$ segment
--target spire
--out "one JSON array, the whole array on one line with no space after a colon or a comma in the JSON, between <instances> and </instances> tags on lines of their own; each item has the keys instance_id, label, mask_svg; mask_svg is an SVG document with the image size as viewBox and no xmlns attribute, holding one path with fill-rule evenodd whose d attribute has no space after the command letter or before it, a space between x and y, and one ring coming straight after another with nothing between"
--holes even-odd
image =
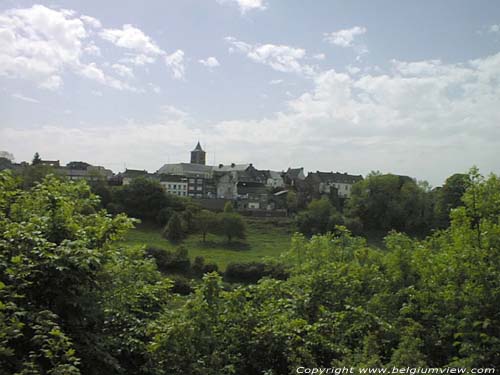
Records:
<instances>
[{"instance_id":1,"label":"spire","mask_svg":"<svg viewBox=\"0 0 500 375\"><path fill-rule=\"evenodd\" d=\"M201 146L199 141L198 141L196 146L194 150L195 151L203 151L202 147Z\"/></svg>"}]
</instances>

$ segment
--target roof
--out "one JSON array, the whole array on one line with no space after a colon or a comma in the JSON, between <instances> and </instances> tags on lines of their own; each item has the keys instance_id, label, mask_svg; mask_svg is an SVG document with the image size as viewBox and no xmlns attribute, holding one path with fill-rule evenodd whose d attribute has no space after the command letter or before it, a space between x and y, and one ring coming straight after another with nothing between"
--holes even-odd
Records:
<instances>
[{"instance_id":1,"label":"roof","mask_svg":"<svg viewBox=\"0 0 500 375\"><path fill-rule=\"evenodd\" d=\"M203 151L202 147L201 146L199 141L198 141L196 146L194 150L192 151Z\"/></svg>"},{"instance_id":2,"label":"roof","mask_svg":"<svg viewBox=\"0 0 500 375\"><path fill-rule=\"evenodd\" d=\"M354 184L356 182L363 180L363 177L360 175L352 175L345 173L347 172L342 173L338 172L322 172L318 171L314 173L310 173L311 177L320 180L321 182L336 183Z\"/></svg>"},{"instance_id":3,"label":"roof","mask_svg":"<svg viewBox=\"0 0 500 375\"><path fill-rule=\"evenodd\" d=\"M123 177L127 177L134 178L142 176L148 175L148 171L144 170L126 169L122 174Z\"/></svg>"},{"instance_id":4,"label":"roof","mask_svg":"<svg viewBox=\"0 0 500 375\"><path fill-rule=\"evenodd\" d=\"M216 172L223 172L240 171L244 171L248 169L253 164L233 164L235 163L228 165L224 165L220 164L219 166L212 167L215 173Z\"/></svg>"},{"instance_id":5,"label":"roof","mask_svg":"<svg viewBox=\"0 0 500 375\"><path fill-rule=\"evenodd\" d=\"M173 164L166 164L161 167L157 172L159 174L177 174L198 173L211 173L214 167L200 164L190 163L175 163Z\"/></svg>"},{"instance_id":6,"label":"roof","mask_svg":"<svg viewBox=\"0 0 500 375\"><path fill-rule=\"evenodd\" d=\"M287 172L285 173L291 178L298 178L299 174L304 171L302 167L300 168L288 168Z\"/></svg>"}]
</instances>

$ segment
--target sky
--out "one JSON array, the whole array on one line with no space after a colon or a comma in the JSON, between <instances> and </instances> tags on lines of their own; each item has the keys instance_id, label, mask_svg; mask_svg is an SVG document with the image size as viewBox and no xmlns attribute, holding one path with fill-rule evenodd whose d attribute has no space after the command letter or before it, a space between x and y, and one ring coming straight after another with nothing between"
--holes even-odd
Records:
<instances>
[{"instance_id":1,"label":"sky","mask_svg":"<svg viewBox=\"0 0 500 375\"><path fill-rule=\"evenodd\" d=\"M16 161L31 160L36 151L43 159L69 161L80 160L107 167L116 172L129 168L156 171L165 163L189 162L189 153L199 140L207 153L207 164L252 163L258 169L285 170L289 167L304 167L304 171L337 171L364 175L375 170L411 176L438 186L452 173L465 172L475 164L483 174L500 172L500 2L481 0L367 1L345 0L171 0L167 1L85 0L40 2L6 0L0 1L0 149L12 153Z\"/></svg>"}]
</instances>

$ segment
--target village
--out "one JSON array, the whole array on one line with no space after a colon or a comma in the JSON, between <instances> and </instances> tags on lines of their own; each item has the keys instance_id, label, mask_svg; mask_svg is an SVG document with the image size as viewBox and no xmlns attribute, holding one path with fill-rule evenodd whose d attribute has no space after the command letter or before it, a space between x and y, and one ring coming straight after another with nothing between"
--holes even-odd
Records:
<instances>
[{"instance_id":1,"label":"village","mask_svg":"<svg viewBox=\"0 0 500 375\"><path fill-rule=\"evenodd\" d=\"M190 162L172 163L163 164L154 174L145 170L131 169L116 173L101 166L94 166L82 161L74 161L62 166L59 160L39 160L40 164L52 167L57 174L64 176L71 180L83 180L91 181L103 179L113 186L127 185L136 178L144 178L157 180L167 193L182 197L190 197L197 200L202 207L213 210L222 210L226 202L230 201L238 211L254 216L287 216L286 201L289 190L296 194L298 205L303 207L312 200L327 196L342 200L349 198L353 184L363 179L362 175L354 175L343 172L324 172L320 171L305 173L302 167L278 171L258 169L251 163L245 164L222 164L211 166L206 164L206 152L198 142L190 154ZM27 162L13 163L3 168L20 169Z\"/></svg>"}]
</instances>

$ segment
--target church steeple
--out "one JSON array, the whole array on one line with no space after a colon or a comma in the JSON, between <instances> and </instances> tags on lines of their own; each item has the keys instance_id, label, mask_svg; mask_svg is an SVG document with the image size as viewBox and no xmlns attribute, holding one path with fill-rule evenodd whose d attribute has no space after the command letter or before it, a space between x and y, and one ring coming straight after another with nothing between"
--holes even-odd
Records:
<instances>
[{"instance_id":1,"label":"church steeple","mask_svg":"<svg viewBox=\"0 0 500 375\"><path fill-rule=\"evenodd\" d=\"M206 163L206 153L202 148L199 141L198 142L195 148L191 153L191 163L194 164L200 164L205 165Z\"/></svg>"}]
</instances>

